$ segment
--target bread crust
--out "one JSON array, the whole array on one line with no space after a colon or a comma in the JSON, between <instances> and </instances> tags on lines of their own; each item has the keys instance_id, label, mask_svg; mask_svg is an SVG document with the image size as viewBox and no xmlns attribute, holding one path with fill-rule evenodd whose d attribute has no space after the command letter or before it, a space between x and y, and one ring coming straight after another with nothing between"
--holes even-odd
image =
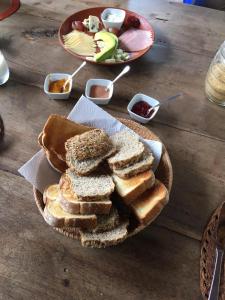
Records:
<instances>
[{"instance_id":1,"label":"bread crust","mask_svg":"<svg viewBox=\"0 0 225 300\"><path fill-rule=\"evenodd\" d=\"M149 189L154 185L155 181L155 177L154 172L150 170L145 172L131 178L127 179L122 179L119 177L115 175L113 175L113 179L115 184L117 193L119 194L122 200L125 204L129 206L131 203L148 189Z\"/></svg>"},{"instance_id":2,"label":"bread crust","mask_svg":"<svg viewBox=\"0 0 225 300\"><path fill-rule=\"evenodd\" d=\"M144 224L148 224L148 223L153 221L160 213L164 206L168 203L169 199L169 194L166 188L163 183L162 183L158 180L156 180L155 184L152 188L148 190L142 195L133 202L130 207L136 216L140 223Z\"/></svg>"}]
</instances>

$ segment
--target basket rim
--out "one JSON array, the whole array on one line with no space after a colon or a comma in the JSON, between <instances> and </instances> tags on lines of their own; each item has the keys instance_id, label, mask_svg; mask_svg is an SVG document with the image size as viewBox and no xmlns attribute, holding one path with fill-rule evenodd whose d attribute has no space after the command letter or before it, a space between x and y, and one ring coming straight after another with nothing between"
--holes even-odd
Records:
<instances>
[{"instance_id":1,"label":"basket rim","mask_svg":"<svg viewBox=\"0 0 225 300\"><path fill-rule=\"evenodd\" d=\"M159 164L164 163L167 165L169 171L168 180L168 184L163 183L165 184L168 191L169 196L170 195L172 187L173 179L173 170L172 165L169 154L165 146L161 140L153 131L146 127L132 120L123 118L117 118L118 120L129 128L130 128L128 124L138 127L139 131L141 130L148 134L150 134L152 140L159 141L162 143L163 147L162 155ZM37 189L33 186L33 192L36 204L41 215L43 216L44 209L43 194ZM155 215L154 219L151 219L148 223L144 224L138 224L140 225L133 230L134 231L129 232L125 239L134 235L146 228L156 219L161 212L161 210L159 213ZM62 234L66 235L68 237L79 240L79 235L75 230L75 233L68 232L65 228L59 228L53 227L54 229ZM131 128L134 132L136 130L132 128ZM142 135L138 133L139 135L143 137ZM43 201L40 201L40 197L41 199Z\"/></svg>"}]
</instances>

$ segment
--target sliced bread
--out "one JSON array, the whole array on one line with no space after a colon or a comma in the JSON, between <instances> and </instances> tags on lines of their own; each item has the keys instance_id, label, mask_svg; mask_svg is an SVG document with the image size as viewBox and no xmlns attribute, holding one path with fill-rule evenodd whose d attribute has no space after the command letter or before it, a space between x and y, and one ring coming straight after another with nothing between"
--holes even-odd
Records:
<instances>
[{"instance_id":1,"label":"sliced bread","mask_svg":"<svg viewBox=\"0 0 225 300\"><path fill-rule=\"evenodd\" d=\"M82 246L87 247L103 248L109 246L115 245L125 240L126 237L128 233L127 228L129 223L128 221L124 221L114 229L108 231L97 233L82 232L81 230L80 234L81 242Z\"/></svg>"},{"instance_id":2,"label":"sliced bread","mask_svg":"<svg viewBox=\"0 0 225 300\"><path fill-rule=\"evenodd\" d=\"M66 172L67 180L69 180L70 188L73 193L75 193L79 201L99 201L104 200L109 197L114 190L115 186L111 177L112 176L101 174L95 174L88 176L79 176L74 172L69 169Z\"/></svg>"},{"instance_id":3,"label":"sliced bread","mask_svg":"<svg viewBox=\"0 0 225 300\"><path fill-rule=\"evenodd\" d=\"M127 165L130 164L137 162L141 157L144 151L144 145L143 143L139 141L139 139L138 135L130 131L126 130L123 130L111 136L111 139L114 145L117 149L117 151L115 155L111 156L108 160L109 165L113 168L122 168Z\"/></svg>"},{"instance_id":4,"label":"sliced bread","mask_svg":"<svg viewBox=\"0 0 225 300\"><path fill-rule=\"evenodd\" d=\"M55 152L59 158L65 161L65 153L66 155L65 144L66 140L76 135L79 135L83 133L92 129L94 129L74 122L60 115L53 114L49 116L49 117L45 124L41 134L40 134L38 139L39 143L44 149L45 151L47 150L51 152Z\"/></svg>"},{"instance_id":5,"label":"sliced bread","mask_svg":"<svg viewBox=\"0 0 225 300\"><path fill-rule=\"evenodd\" d=\"M140 223L146 224L152 221L158 216L162 209L167 203L169 199L169 195L167 190L163 183L162 183L158 180L156 180L154 186L149 190L145 191L145 193L138 198L133 202L132 202L130 207L136 216Z\"/></svg>"},{"instance_id":6,"label":"sliced bread","mask_svg":"<svg viewBox=\"0 0 225 300\"><path fill-rule=\"evenodd\" d=\"M114 182L117 193L119 194L125 204L128 205L148 189L149 189L154 185L155 181L155 177L153 171L149 170L130 178L126 179L123 179L114 174L113 177Z\"/></svg>"},{"instance_id":7,"label":"sliced bread","mask_svg":"<svg viewBox=\"0 0 225 300\"><path fill-rule=\"evenodd\" d=\"M117 208L114 206L112 206L110 211L108 215L98 215L97 218L97 227L91 230L92 233L103 232L111 230L118 226L120 222L120 217Z\"/></svg>"},{"instance_id":8,"label":"sliced bread","mask_svg":"<svg viewBox=\"0 0 225 300\"><path fill-rule=\"evenodd\" d=\"M56 200L59 195L59 186L58 184L54 184L49 186L44 190L43 197L43 201L45 205L47 203L47 199L54 200Z\"/></svg>"},{"instance_id":9,"label":"sliced bread","mask_svg":"<svg viewBox=\"0 0 225 300\"><path fill-rule=\"evenodd\" d=\"M84 133L80 135L77 135L67 140L65 144L66 151L68 152L68 156L80 161L87 159L89 159L103 156L109 152L113 147L112 142L108 136L103 130L99 129L94 129L92 130Z\"/></svg>"},{"instance_id":10,"label":"sliced bread","mask_svg":"<svg viewBox=\"0 0 225 300\"><path fill-rule=\"evenodd\" d=\"M116 148L114 147L108 151L105 155L99 157L86 159L81 161L76 159L75 157L71 156L71 153L67 152L66 156L66 160L68 167L78 175L83 176L89 175L91 173L96 170L103 161L107 158L116 153Z\"/></svg>"},{"instance_id":11,"label":"sliced bread","mask_svg":"<svg viewBox=\"0 0 225 300\"><path fill-rule=\"evenodd\" d=\"M124 179L132 177L145 171L150 169L154 160L153 154L148 151L145 151L141 160L133 164L127 166L122 169L112 168L113 169L113 173L121 178L125 178Z\"/></svg>"},{"instance_id":12,"label":"sliced bread","mask_svg":"<svg viewBox=\"0 0 225 300\"><path fill-rule=\"evenodd\" d=\"M69 213L76 214L109 214L112 204L111 200L107 197L106 198L101 200L102 201L93 201L89 202L79 201L76 194L71 190L69 181L67 180L67 176L63 175L62 176L60 180L60 189L58 197L58 199L63 210Z\"/></svg>"},{"instance_id":13,"label":"sliced bread","mask_svg":"<svg viewBox=\"0 0 225 300\"><path fill-rule=\"evenodd\" d=\"M70 214L64 211L60 205L59 201L57 199L53 200L54 199L47 198L47 201L45 206L43 215L45 220L50 226L62 228L63 227L77 227L87 229L92 229L96 227L97 225L97 219L96 215L88 215Z\"/></svg>"}]
</instances>

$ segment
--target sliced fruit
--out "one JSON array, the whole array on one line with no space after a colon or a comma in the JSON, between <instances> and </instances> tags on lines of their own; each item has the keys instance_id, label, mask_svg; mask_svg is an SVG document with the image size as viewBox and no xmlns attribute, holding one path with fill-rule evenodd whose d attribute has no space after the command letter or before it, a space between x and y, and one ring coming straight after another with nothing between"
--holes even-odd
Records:
<instances>
[{"instance_id":1,"label":"sliced fruit","mask_svg":"<svg viewBox=\"0 0 225 300\"><path fill-rule=\"evenodd\" d=\"M94 59L98 62L103 61L111 57L115 51L118 45L118 39L113 33L101 31L97 33L96 33L94 38L95 40L96 41L101 40L104 42L104 46L99 53L95 54Z\"/></svg>"}]
</instances>

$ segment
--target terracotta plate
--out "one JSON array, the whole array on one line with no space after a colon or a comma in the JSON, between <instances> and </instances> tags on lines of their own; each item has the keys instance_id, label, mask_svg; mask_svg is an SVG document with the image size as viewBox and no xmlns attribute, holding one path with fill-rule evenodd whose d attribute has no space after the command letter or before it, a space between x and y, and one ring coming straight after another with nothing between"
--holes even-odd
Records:
<instances>
[{"instance_id":1,"label":"terracotta plate","mask_svg":"<svg viewBox=\"0 0 225 300\"><path fill-rule=\"evenodd\" d=\"M75 13L67 18L62 24L59 29L59 37L60 43L64 49L73 55L80 59L85 60L87 59L85 58L87 57L78 55L68 49L65 49L63 41L62 36L72 31L72 22L76 20L77 21L82 21L90 15L98 16L101 21L101 19L100 15L106 7L97 7L95 8L91 8L80 11ZM152 37L153 42L154 40L154 32L152 27L147 20L143 17L134 12L124 9L126 13L126 18L130 15L134 15L135 16L139 19L141 24L139 28L140 29L146 30L150 32ZM153 43L151 45L143 50L131 53L130 59L124 62L111 63L99 62L99 63L87 60L88 61L95 64L114 65L127 63L133 61L142 56L150 49Z\"/></svg>"},{"instance_id":2,"label":"terracotta plate","mask_svg":"<svg viewBox=\"0 0 225 300\"><path fill-rule=\"evenodd\" d=\"M0 1L0 20L2 20L8 17L14 13L19 9L20 5L20 0L3 0L5 1Z\"/></svg>"}]
</instances>

